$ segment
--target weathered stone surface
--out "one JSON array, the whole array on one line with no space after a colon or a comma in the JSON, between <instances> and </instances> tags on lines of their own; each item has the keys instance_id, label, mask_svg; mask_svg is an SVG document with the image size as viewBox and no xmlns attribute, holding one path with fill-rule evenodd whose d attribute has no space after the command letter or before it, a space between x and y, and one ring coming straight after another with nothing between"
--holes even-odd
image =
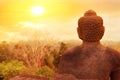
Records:
<instances>
[{"instance_id":1,"label":"weathered stone surface","mask_svg":"<svg viewBox=\"0 0 120 80\"><path fill-rule=\"evenodd\" d=\"M55 80L78 80L76 77L71 74L58 74L52 79Z\"/></svg>"},{"instance_id":2,"label":"weathered stone surface","mask_svg":"<svg viewBox=\"0 0 120 80\"><path fill-rule=\"evenodd\" d=\"M50 80L47 78L38 76L32 75L19 75L10 79L11 80Z\"/></svg>"},{"instance_id":3,"label":"weathered stone surface","mask_svg":"<svg viewBox=\"0 0 120 80\"><path fill-rule=\"evenodd\" d=\"M89 11L85 12L84 16L79 19L78 22L78 28L80 32L80 35L83 37L79 37L83 40L89 42L95 42L101 40L102 36L104 35L104 31L103 20L100 16L97 16L96 12L92 10L87 10Z\"/></svg>"}]
</instances>

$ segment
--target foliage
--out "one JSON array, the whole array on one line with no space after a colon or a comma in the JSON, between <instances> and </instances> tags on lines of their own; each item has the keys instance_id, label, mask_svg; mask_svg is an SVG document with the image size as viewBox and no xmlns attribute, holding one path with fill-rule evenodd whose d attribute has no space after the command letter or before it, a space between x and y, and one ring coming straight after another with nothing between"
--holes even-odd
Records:
<instances>
[{"instance_id":1,"label":"foliage","mask_svg":"<svg viewBox=\"0 0 120 80\"><path fill-rule=\"evenodd\" d=\"M42 75L46 77L48 77L52 76L54 72L53 70L56 70L60 59L60 55L67 49L67 45L65 43L61 42L53 42L37 41L30 41L24 42L26 41L19 41L21 42L13 43L9 43L9 44L6 42L1 42L0 45L0 61L1 59L0 68L0 75L7 79L10 77L14 76L15 75L19 74L19 71L20 73L22 69L20 71L16 69L18 68L22 68L22 65L20 66L17 65L22 64L18 62L20 61L24 63L21 63L25 65L23 65L27 66L28 70L26 68L23 72L22 70L22 74L33 74L33 76L35 72L38 74ZM43 65L47 65L43 67L42 67ZM37 73L36 71L37 68ZM16 61L17 59L17 63ZM50 67L47 67L48 66Z\"/></svg>"},{"instance_id":2,"label":"foliage","mask_svg":"<svg viewBox=\"0 0 120 80\"><path fill-rule=\"evenodd\" d=\"M57 70L60 59L61 56L67 48L67 45L65 43L61 42L59 44L59 48L58 49L60 50L56 51L56 49L50 50L52 51L48 52L50 53L44 56L45 65L49 66L51 68L56 71ZM52 47L51 46L51 48L52 48Z\"/></svg>"},{"instance_id":3,"label":"foliage","mask_svg":"<svg viewBox=\"0 0 120 80\"><path fill-rule=\"evenodd\" d=\"M53 62L56 68L58 68L58 65L60 61L61 55L66 51L68 47L66 46L68 45L63 42L62 43L61 41L60 46L59 54L55 54L54 58L55 58L54 62Z\"/></svg>"},{"instance_id":4,"label":"foliage","mask_svg":"<svg viewBox=\"0 0 120 80\"><path fill-rule=\"evenodd\" d=\"M10 45L6 42L4 40L1 44L0 42L0 62L8 60L12 59L11 58L11 54L12 54Z\"/></svg>"},{"instance_id":5,"label":"foliage","mask_svg":"<svg viewBox=\"0 0 120 80\"><path fill-rule=\"evenodd\" d=\"M0 63L0 75L5 78L3 79L5 80L9 79L9 78L14 76L20 74L20 72L22 72L25 68L25 67L22 62L18 61L14 61L16 60L12 61L9 61L8 63L8 61Z\"/></svg>"},{"instance_id":6,"label":"foliage","mask_svg":"<svg viewBox=\"0 0 120 80\"><path fill-rule=\"evenodd\" d=\"M52 68L52 69L56 69L54 68L57 67L58 62L59 64L60 55L67 49L66 44L62 42L58 43L57 42L55 43L56 42L50 43L42 41L34 41L36 42L32 41L34 42L30 41L32 42L20 42L15 44L12 49L12 59L16 60L23 61L26 66L30 68L37 68L43 66L41 65L46 65Z\"/></svg>"},{"instance_id":7,"label":"foliage","mask_svg":"<svg viewBox=\"0 0 120 80\"><path fill-rule=\"evenodd\" d=\"M25 65L26 66L32 70L32 68L36 68L40 67L44 65L46 65L55 70L56 70L59 63L60 57L61 54L67 49L67 45L63 42L53 42L37 41L22 41L15 43L8 43L4 41L0 43L0 62L14 60L22 61Z\"/></svg>"},{"instance_id":8,"label":"foliage","mask_svg":"<svg viewBox=\"0 0 120 80\"><path fill-rule=\"evenodd\" d=\"M54 71L47 66L43 66L39 68L38 69L36 72L37 75L43 76L49 78L53 76L54 75Z\"/></svg>"}]
</instances>

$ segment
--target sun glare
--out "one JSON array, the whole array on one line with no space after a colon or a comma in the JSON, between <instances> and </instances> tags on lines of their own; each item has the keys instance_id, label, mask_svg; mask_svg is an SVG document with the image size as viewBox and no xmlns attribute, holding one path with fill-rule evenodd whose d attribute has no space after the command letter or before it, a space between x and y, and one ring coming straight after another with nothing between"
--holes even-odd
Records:
<instances>
[{"instance_id":1,"label":"sun glare","mask_svg":"<svg viewBox=\"0 0 120 80\"><path fill-rule=\"evenodd\" d=\"M44 7L38 6L33 6L31 9L32 14L35 16L39 16L43 14L45 10Z\"/></svg>"}]
</instances>

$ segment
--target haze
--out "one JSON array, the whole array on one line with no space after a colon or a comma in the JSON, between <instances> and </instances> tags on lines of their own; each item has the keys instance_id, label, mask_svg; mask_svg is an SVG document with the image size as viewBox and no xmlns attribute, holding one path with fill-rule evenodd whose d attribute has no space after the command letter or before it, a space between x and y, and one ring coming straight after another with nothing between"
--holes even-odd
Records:
<instances>
[{"instance_id":1,"label":"haze","mask_svg":"<svg viewBox=\"0 0 120 80\"><path fill-rule=\"evenodd\" d=\"M120 35L119 37L120 27L120 9L119 11L120 0L77 0L0 0L0 8L1 6L0 13L0 37L1 41L6 40L8 41L13 40L26 40L36 38L37 40L37 38L41 39L52 38L61 40L78 39L76 30L77 26L77 21L79 18L79 17L83 16L84 12L90 9L95 10L99 16L100 16L103 18L104 22L105 30L106 28L105 34L102 40L116 41L120 41ZM41 6L45 8L45 10L44 14L36 16L33 15L30 11L30 9L34 6Z\"/></svg>"}]
</instances>

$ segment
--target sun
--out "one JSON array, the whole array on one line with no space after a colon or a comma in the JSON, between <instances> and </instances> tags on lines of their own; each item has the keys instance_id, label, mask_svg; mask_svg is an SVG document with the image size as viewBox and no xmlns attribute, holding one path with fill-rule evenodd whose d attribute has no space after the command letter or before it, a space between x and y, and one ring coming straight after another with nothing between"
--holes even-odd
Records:
<instances>
[{"instance_id":1,"label":"sun","mask_svg":"<svg viewBox=\"0 0 120 80\"><path fill-rule=\"evenodd\" d=\"M32 14L35 16L39 16L43 14L45 10L45 8L40 6L33 6L31 9Z\"/></svg>"}]
</instances>

